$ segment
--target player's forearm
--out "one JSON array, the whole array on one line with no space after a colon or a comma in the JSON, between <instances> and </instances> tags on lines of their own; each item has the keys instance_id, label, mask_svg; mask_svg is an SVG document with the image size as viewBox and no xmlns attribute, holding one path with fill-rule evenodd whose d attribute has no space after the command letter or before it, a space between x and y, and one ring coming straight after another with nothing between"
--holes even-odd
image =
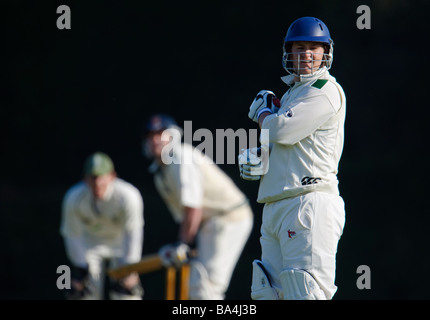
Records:
<instances>
[{"instance_id":1,"label":"player's forearm","mask_svg":"<svg viewBox=\"0 0 430 320\"><path fill-rule=\"evenodd\" d=\"M336 113L326 96L315 96L303 101L289 111L284 114L276 115L274 114L265 116L261 123L261 129L269 129L269 142L287 145L292 145L308 136L327 121L327 120Z\"/></svg>"},{"instance_id":2,"label":"player's forearm","mask_svg":"<svg viewBox=\"0 0 430 320\"><path fill-rule=\"evenodd\" d=\"M184 243L191 244L194 240L199 228L201 222L202 216L202 209L198 208L184 207L184 218L180 226L179 236L179 240Z\"/></svg>"},{"instance_id":3,"label":"player's forearm","mask_svg":"<svg viewBox=\"0 0 430 320\"><path fill-rule=\"evenodd\" d=\"M263 112L265 113L262 113L258 119L260 128L262 128L262 126L264 119L268 116L272 114L268 112Z\"/></svg>"}]
</instances>

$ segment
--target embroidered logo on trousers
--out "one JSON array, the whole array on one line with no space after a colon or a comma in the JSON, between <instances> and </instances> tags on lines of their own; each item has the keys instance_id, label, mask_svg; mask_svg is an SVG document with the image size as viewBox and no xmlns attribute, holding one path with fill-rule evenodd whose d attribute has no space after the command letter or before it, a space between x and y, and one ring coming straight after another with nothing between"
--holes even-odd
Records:
<instances>
[{"instance_id":1,"label":"embroidered logo on trousers","mask_svg":"<svg viewBox=\"0 0 430 320\"><path fill-rule=\"evenodd\" d=\"M289 228L288 233L288 237L291 238L296 235L296 232L295 231L291 231Z\"/></svg>"}]
</instances>

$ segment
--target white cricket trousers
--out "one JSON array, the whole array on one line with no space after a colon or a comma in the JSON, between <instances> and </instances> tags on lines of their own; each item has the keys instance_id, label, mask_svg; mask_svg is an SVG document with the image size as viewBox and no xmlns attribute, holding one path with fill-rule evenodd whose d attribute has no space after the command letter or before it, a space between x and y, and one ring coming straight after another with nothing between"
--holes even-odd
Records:
<instances>
[{"instance_id":1,"label":"white cricket trousers","mask_svg":"<svg viewBox=\"0 0 430 320\"><path fill-rule=\"evenodd\" d=\"M281 298L285 297L281 284L280 275L283 270L294 268L307 271L316 281L325 294L326 299L331 299L337 290L335 283L336 255L338 243L342 234L345 222L345 212L343 199L339 196L320 192L312 192L303 195L265 204L263 211L260 242L262 251L262 262L270 276L273 286Z\"/></svg>"},{"instance_id":2,"label":"white cricket trousers","mask_svg":"<svg viewBox=\"0 0 430 320\"><path fill-rule=\"evenodd\" d=\"M228 288L233 272L251 233L253 224L253 216L252 211L249 205L245 205L235 210L242 211L240 220L229 220L227 216L215 216L202 223L202 225L197 236L197 244L198 256L195 260L191 262L190 279L190 300L223 300L225 297L225 293Z\"/></svg>"}]
</instances>

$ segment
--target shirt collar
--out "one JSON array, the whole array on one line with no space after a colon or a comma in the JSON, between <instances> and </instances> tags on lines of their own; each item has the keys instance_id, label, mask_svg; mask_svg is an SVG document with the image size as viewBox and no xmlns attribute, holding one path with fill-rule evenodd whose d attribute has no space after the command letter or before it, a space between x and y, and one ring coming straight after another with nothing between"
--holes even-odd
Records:
<instances>
[{"instance_id":1,"label":"shirt collar","mask_svg":"<svg viewBox=\"0 0 430 320\"><path fill-rule=\"evenodd\" d=\"M324 73L328 72L327 68L325 67L323 67L316 72L312 74L306 75L300 75L300 81L298 82L306 82L314 80L321 77ZM289 86L291 87L295 85L294 78L297 77L293 74L291 74L281 77L281 80Z\"/></svg>"}]
</instances>

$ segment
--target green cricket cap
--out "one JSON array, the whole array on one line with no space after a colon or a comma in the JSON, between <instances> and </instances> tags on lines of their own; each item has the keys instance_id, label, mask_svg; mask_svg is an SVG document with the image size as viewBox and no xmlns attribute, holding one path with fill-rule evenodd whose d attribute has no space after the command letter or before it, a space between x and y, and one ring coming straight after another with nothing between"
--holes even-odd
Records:
<instances>
[{"instance_id":1,"label":"green cricket cap","mask_svg":"<svg viewBox=\"0 0 430 320\"><path fill-rule=\"evenodd\" d=\"M85 161L84 166L84 175L88 176L90 175L95 176L99 176L103 175L108 174L114 171L114 167L112 159L106 154L102 152L95 152L88 157Z\"/></svg>"}]
</instances>

